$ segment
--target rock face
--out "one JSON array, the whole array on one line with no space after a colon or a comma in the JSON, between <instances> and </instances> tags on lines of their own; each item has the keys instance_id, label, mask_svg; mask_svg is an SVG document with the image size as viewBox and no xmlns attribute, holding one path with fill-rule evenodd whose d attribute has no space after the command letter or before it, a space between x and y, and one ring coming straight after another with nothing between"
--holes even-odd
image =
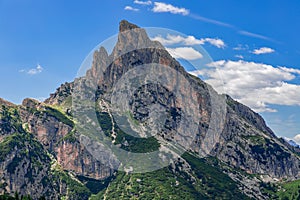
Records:
<instances>
[{"instance_id":1,"label":"rock face","mask_svg":"<svg viewBox=\"0 0 300 200\"><path fill-rule=\"evenodd\" d=\"M60 197L67 196L71 199L76 199L80 198L87 199L89 195L89 191L83 187L81 192L74 192L74 187L79 185L73 180L63 171L56 167L55 160L44 147L40 141L32 134L28 132L28 124L23 122L21 116L24 112L23 107L10 104L2 105L0 112L0 128L2 137L0 143L0 194L6 193L11 194L18 192L22 195L30 195L34 200L44 196L50 199L60 199ZM32 108L37 104L38 101L26 100L25 103ZM72 184L72 188L68 186ZM66 191L70 190L70 194Z\"/></svg>"},{"instance_id":2,"label":"rock face","mask_svg":"<svg viewBox=\"0 0 300 200\"><path fill-rule=\"evenodd\" d=\"M229 98L228 99L228 111L226 121L226 125L222 133L219 147L216 148L214 154L221 160L242 169L251 174L267 174L274 178L296 178L299 174L299 157L289 150L287 146L282 143L266 125L263 119L256 113L255 113L245 106L238 103Z\"/></svg>"},{"instance_id":3,"label":"rock face","mask_svg":"<svg viewBox=\"0 0 300 200\"><path fill-rule=\"evenodd\" d=\"M162 131L156 134L163 140L168 141L174 140L182 145L188 147L188 151L199 157L203 155L216 158L221 164L218 173L226 173L236 182L240 185L241 192L251 197L262 199L268 198L260 192L259 178L252 178L244 174L264 175L272 179L297 179L299 175L299 158L297 150L275 136L271 129L267 127L262 117L247 107L235 101L228 96L218 95L211 87L201 80L187 73L184 69L165 49L161 44L155 41L151 41L144 30L124 20L120 23L117 43L110 56L103 47L94 52L91 69L86 72L86 76L78 79L71 83L62 84L49 98L42 103L32 99L25 99L22 104L18 106L1 99L0 130L0 193L13 193L17 191L23 194L29 194L36 199L44 195L48 199L60 199L64 197L71 199L88 199L92 190L95 194L108 185L101 182L100 189L95 191L95 184L90 188L90 181L105 181L114 176L114 170L104 164L89 151L79 138L80 130L76 129L72 108L72 97L75 86L78 82L88 87L92 86L97 88L94 94L90 94L92 99L99 104L99 121L104 123L106 134L112 138L112 143L130 149L132 137L124 136L115 124L110 111L112 106L109 100L113 94L113 87L127 72L139 66L154 64L169 67L177 73L175 77L166 77L166 85L147 83L129 92L130 100L125 106L131 114L132 121L136 123L152 123L151 119L157 119L150 113L157 108L153 104L166 111L165 122L162 127ZM187 178L192 185L199 184L202 179L196 176L199 170L195 164L188 164L192 158L186 155L173 164L170 168L174 175ZM196 122L197 128L193 131L187 131L185 137L193 139L190 145L185 145L185 138L176 136L175 131L183 120L184 105L189 105L189 109L195 113L192 118ZM183 96L192 98L180 98L172 93L172 85L179 85L177 89ZM213 120L216 129L220 127L218 135L209 128ZM187 83L193 89L189 90L183 86ZM124 102L123 97L119 96L119 101ZM214 121L216 117L224 120ZM225 112L214 112L221 109ZM221 102L220 105L214 102Z\"/></svg>"},{"instance_id":4,"label":"rock face","mask_svg":"<svg viewBox=\"0 0 300 200\"><path fill-rule=\"evenodd\" d=\"M67 99L67 98L71 96L72 92L72 87L73 87L72 83L63 83L65 84L60 84L62 85L58 88L57 89L55 93L51 94L49 98L45 100L45 103L55 105L55 104L59 104L66 103ZM71 99L69 98L69 103L71 103Z\"/></svg>"},{"instance_id":5,"label":"rock face","mask_svg":"<svg viewBox=\"0 0 300 200\"><path fill-rule=\"evenodd\" d=\"M21 118L27 125L27 131L35 135L38 140L40 141L44 148L54 155L60 165L65 169L81 175L85 175L97 179L103 179L111 176L112 170L104 166L92 156L78 140L76 137L76 131L74 128L74 124L70 116L60 111L30 99L25 99L21 108ZM33 108L37 109L32 111L30 106L35 105Z\"/></svg>"},{"instance_id":6,"label":"rock face","mask_svg":"<svg viewBox=\"0 0 300 200\"><path fill-rule=\"evenodd\" d=\"M98 82L102 94L109 93L113 85L127 72L137 66L154 63L165 65L178 71L186 78L195 89L195 94L191 95L196 98L199 108L194 108L199 110L201 118L199 121L199 133L190 133L191 137L197 134L196 143L191 150L201 153L203 146L203 137L210 141L214 141L215 146L211 150L209 154L235 167L242 169L251 174L267 174L271 177L276 178L283 178L294 179L298 177L299 173L299 157L289 150L287 146L275 136L271 129L267 127L262 117L247 107L233 100L228 95L226 102L226 115L223 130L218 138L213 137L213 135L207 135L207 127L211 119L211 115L213 107L212 103L210 87L200 80L189 75L177 61L171 57L169 53L157 42L150 41L144 30L125 21L120 22L120 33L118 37L118 41L112 53L109 57L108 62L98 63L105 69L103 79ZM144 88L142 92L143 96L135 95L135 105L131 107L134 118L142 122L148 117L145 108L154 103L148 99L165 99L159 104L167 108L177 110L180 108L171 97L164 97L168 92L154 92L166 90L161 86L156 86L155 88L151 87ZM102 65L106 63L111 63L106 67ZM191 105L187 100L186 105ZM171 123L176 124L176 119ZM174 103L168 103L173 101Z\"/></svg>"}]
</instances>

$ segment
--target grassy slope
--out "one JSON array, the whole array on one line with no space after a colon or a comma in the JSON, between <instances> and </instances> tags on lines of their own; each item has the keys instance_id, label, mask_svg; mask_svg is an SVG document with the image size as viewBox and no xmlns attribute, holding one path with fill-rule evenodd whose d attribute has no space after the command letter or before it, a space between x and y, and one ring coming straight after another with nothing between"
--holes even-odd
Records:
<instances>
[{"instance_id":1,"label":"grassy slope","mask_svg":"<svg viewBox=\"0 0 300 200\"><path fill-rule=\"evenodd\" d=\"M281 185L281 189L276 192L276 196L278 197L273 198L284 200L291 200L300 199L300 180L295 180L297 181L288 182Z\"/></svg>"},{"instance_id":2,"label":"grassy slope","mask_svg":"<svg viewBox=\"0 0 300 200\"><path fill-rule=\"evenodd\" d=\"M207 160L197 158L186 152L183 156L189 163L192 166L194 179L196 180L192 181L185 172L181 172L177 167L175 171L168 167L155 171L142 174L126 174L123 172L118 172L116 177L107 188L90 198L93 200L104 199L104 197L107 199L248 199L245 195L241 194L237 187L236 183L225 174L220 171L217 167L213 167Z\"/></svg>"}]
</instances>

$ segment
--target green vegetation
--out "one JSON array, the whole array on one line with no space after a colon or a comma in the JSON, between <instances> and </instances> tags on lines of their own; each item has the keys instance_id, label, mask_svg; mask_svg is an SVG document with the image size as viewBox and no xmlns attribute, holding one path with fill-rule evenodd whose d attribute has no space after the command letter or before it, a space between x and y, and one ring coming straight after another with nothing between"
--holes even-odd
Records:
<instances>
[{"instance_id":1,"label":"green vegetation","mask_svg":"<svg viewBox=\"0 0 300 200\"><path fill-rule=\"evenodd\" d=\"M108 187L109 183L112 181L113 177L113 176L103 180L98 180L79 175L77 178L79 180L90 190L92 194L96 194L107 187Z\"/></svg>"},{"instance_id":2,"label":"green vegetation","mask_svg":"<svg viewBox=\"0 0 300 200\"><path fill-rule=\"evenodd\" d=\"M108 199L190 199L249 199L240 192L235 182L231 179L218 168L218 164L216 159L200 159L188 153L184 153L183 157L192 167L193 171L189 171L190 175L181 168L185 168L180 163L176 165L175 170L169 167L167 167L151 172L139 174L127 174L123 172L119 172L114 180L112 180L108 187L97 194L91 197L91 200Z\"/></svg>"},{"instance_id":3,"label":"green vegetation","mask_svg":"<svg viewBox=\"0 0 300 200\"><path fill-rule=\"evenodd\" d=\"M293 200L300 199L300 180L294 180L296 181L292 181L283 183L276 184L270 183L261 183L261 188L263 189L263 193L269 196L270 199L279 200Z\"/></svg>"},{"instance_id":4,"label":"green vegetation","mask_svg":"<svg viewBox=\"0 0 300 200\"><path fill-rule=\"evenodd\" d=\"M61 185L63 183L67 185L67 191L68 189L67 195L67 199L88 199L88 198L91 194L90 190L84 185L80 182L74 178L73 178L69 175L67 171L64 171L54 170L52 173L54 181L60 182Z\"/></svg>"},{"instance_id":5,"label":"green vegetation","mask_svg":"<svg viewBox=\"0 0 300 200\"><path fill-rule=\"evenodd\" d=\"M181 199L192 199L203 198L204 196L196 191L191 184L180 177L176 177L168 168L164 168L159 170L152 172L141 174L130 174L128 175L123 172L119 172L116 178L111 183L108 188L96 195L91 197L91 200L103 199L104 195L108 199Z\"/></svg>"},{"instance_id":6,"label":"green vegetation","mask_svg":"<svg viewBox=\"0 0 300 200\"><path fill-rule=\"evenodd\" d=\"M70 132L65 135L58 143L62 141L67 141L71 143L75 143L77 140L76 136L75 135L76 130L73 128Z\"/></svg>"},{"instance_id":7,"label":"green vegetation","mask_svg":"<svg viewBox=\"0 0 300 200\"><path fill-rule=\"evenodd\" d=\"M274 155L276 156L276 160L282 160L291 156L291 154L283 150L283 149L278 143L274 142L267 138L264 138L264 142L254 143L256 144L250 145L250 147L252 152L256 157L256 159L262 161L262 162L266 162L265 160L267 159L267 155Z\"/></svg>"},{"instance_id":8,"label":"green vegetation","mask_svg":"<svg viewBox=\"0 0 300 200\"><path fill-rule=\"evenodd\" d=\"M14 196L9 196L11 195L7 194L0 195L0 200L31 200L33 199L29 196L31 195L21 195L17 193L15 193ZM45 197L41 197L39 198L37 199L39 200L45 200Z\"/></svg>"},{"instance_id":9,"label":"green vegetation","mask_svg":"<svg viewBox=\"0 0 300 200\"><path fill-rule=\"evenodd\" d=\"M13 134L5 137L1 143L0 144L0 162L6 160L7 156L12 153L14 153L14 149L18 149L10 163L9 163L7 168L10 173L14 173L15 170L19 165L22 160L27 159L29 160L32 166L29 168L32 170L37 167L38 169L42 169L43 167L43 163L51 161L50 160L50 159L44 151L42 146L31 134L27 133L15 133ZM30 178L30 175L31 171L30 170L28 175Z\"/></svg>"},{"instance_id":10,"label":"green vegetation","mask_svg":"<svg viewBox=\"0 0 300 200\"><path fill-rule=\"evenodd\" d=\"M287 200L291 200L300 199L300 180L295 180L297 181L288 182L281 185L281 189L276 192L277 197L273 199Z\"/></svg>"},{"instance_id":11,"label":"green vegetation","mask_svg":"<svg viewBox=\"0 0 300 200\"><path fill-rule=\"evenodd\" d=\"M62 106L65 108L71 108L72 106L72 96L71 95L67 97L66 97L64 101L62 102Z\"/></svg>"},{"instance_id":12,"label":"green vegetation","mask_svg":"<svg viewBox=\"0 0 300 200\"><path fill-rule=\"evenodd\" d=\"M0 200L32 200L32 198L28 195L23 196L18 194L19 193L15 193L15 195L13 196L7 195L9 194L0 195Z\"/></svg>"},{"instance_id":13,"label":"green vegetation","mask_svg":"<svg viewBox=\"0 0 300 200\"><path fill-rule=\"evenodd\" d=\"M121 129L117 128L115 130L117 134L116 141L115 145L116 144L121 144L121 148L125 149L124 150L136 153L145 153L150 152L157 151L160 146L159 142L157 140L154 136L146 138L140 138L129 135L123 132Z\"/></svg>"},{"instance_id":14,"label":"green vegetation","mask_svg":"<svg viewBox=\"0 0 300 200\"><path fill-rule=\"evenodd\" d=\"M97 111L96 113L98 121L101 127L101 128L105 134L106 136L111 137L112 123L111 119L108 113L106 112L99 112Z\"/></svg>"},{"instance_id":15,"label":"green vegetation","mask_svg":"<svg viewBox=\"0 0 300 200\"><path fill-rule=\"evenodd\" d=\"M118 127L115 122L115 124L114 129L117 135L115 144L121 144L121 148L127 151L138 153L143 153L157 151L160 146L160 145L156 138L152 136L153 137L143 138L135 137L131 135L127 134ZM98 112L96 113L97 115L98 121L101 126L101 128L104 132L106 136L111 137L112 137L111 133L112 129L112 122L110 117L108 113L104 112Z\"/></svg>"},{"instance_id":16,"label":"green vegetation","mask_svg":"<svg viewBox=\"0 0 300 200\"><path fill-rule=\"evenodd\" d=\"M69 127L74 127L74 122L70 119L69 118L67 115L60 111L54 108L47 106L45 108L45 112L49 115L56 118L56 119L65 124L71 126Z\"/></svg>"},{"instance_id":17,"label":"green vegetation","mask_svg":"<svg viewBox=\"0 0 300 200\"><path fill-rule=\"evenodd\" d=\"M264 137L260 135L249 135L247 136L241 136L244 138L247 140L248 140L253 144L260 145L264 145L262 144L266 143L266 141Z\"/></svg>"},{"instance_id":18,"label":"green vegetation","mask_svg":"<svg viewBox=\"0 0 300 200\"><path fill-rule=\"evenodd\" d=\"M205 194L211 199L249 199L245 195L240 192L236 183L227 175L223 173L219 166L218 160L213 158L206 159L200 158L202 159L196 157L189 153L184 153L182 156L191 166L194 172L198 179L195 187L196 187L198 191L203 191L201 192Z\"/></svg>"},{"instance_id":19,"label":"green vegetation","mask_svg":"<svg viewBox=\"0 0 300 200\"><path fill-rule=\"evenodd\" d=\"M20 140L22 139L20 134L12 134L14 135L10 135L4 138L0 144L0 162L6 161L5 160L6 158L9 153L11 153L12 150L16 148L21 148L22 141Z\"/></svg>"},{"instance_id":20,"label":"green vegetation","mask_svg":"<svg viewBox=\"0 0 300 200\"><path fill-rule=\"evenodd\" d=\"M0 119L1 123L0 128L1 132L5 133L16 132L21 132L23 133L24 131L22 127L22 125L17 107L7 107L3 105L2 106L0 110Z\"/></svg>"}]
</instances>

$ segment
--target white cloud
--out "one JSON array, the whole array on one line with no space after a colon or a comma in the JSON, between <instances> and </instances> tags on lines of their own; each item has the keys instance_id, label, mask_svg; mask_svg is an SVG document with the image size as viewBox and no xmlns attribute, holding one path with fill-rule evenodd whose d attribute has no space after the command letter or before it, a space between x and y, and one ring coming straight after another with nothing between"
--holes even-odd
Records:
<instances>
[{"instance_id":1,"label":"white cloud","mask_svg":"<svg viewBox=\"0 0 300 200\"><path fill-rule=\"evenodd\" d=\"M198 77L199 76L203 76L205 73L205 71L201 70L197 70L193 71L189 71L187 72L193 75Z\"/></svg>"},{"instance_id":2,"label":"white cloud","mask_svg":"<svg viewBox=\"0 0 300 200\"><path fill-rule=\"evenodd\" d=\"M206 43L210 43L210 44L219 48L223 48L226 46L223 40L215 38L205 38L197 39L193 36L189 36L185 37L178 35L172 35L168 34L165 38L160 35L157 36L151 39L158 41L164 45L182 44L187 45L195 45L200 44L202 45Z\"/></svg>"},{"instance_id":3,"label":"white cloud","mask_svg":"<svg viewBox=\"0 0 300 200\"><path fill-rule=\"evenodd\" d=\"M42 66L39 64L38 64L36 68L30 69L27 73L31 75L33 75L41 73L43 70Z\"/></svg>"},{"instance_id":4,"label":"white cloud","mask_svg":"<svg viewBox=\"0 0 300 200\"><path fill-rule=\"evenodd\" d=\"M300 134L298 134L291 139L293 140L298 144L300 144Z\"/></svg>"},{"instance_id":5,"label":"white cloud","mask_svg":"<svg viewBox=\"0 0 300 200\"><path fill-rule=\"evenodd\" d=\"M251 37L265 40L272 41L273 41L271 38L258 34L246 31L240 30L242 31L238 31L239 34Z\"/></svg>"},{"instance_id":6,"label":"white cloud","mask_svg":"<svg viewBox=\"0 0 300 200\"><path fill-rule=\"evenodd\" d=\"M22 69L18 71L21 73L26 73L31 75L35 75L41 73L43 71L43 67L39 64L35 67L37 68L33 68L28 70Z\"/></svg>"},{"instance_id":7,"label":"white cloud","mask_svg":"<svg viewBox=\"0 0 300 200\"><path fill-rule=\"evenodd\" d=\"M145 5L151 5L152 3L152 1L148 0L149 1L144 1L134 0L135 5L136 4Z\"/></svg>"},{"instance_id":8,"label":"white cloud","mask_svg":"<svg viewBox=\"0 0 300 200\"><path fill-rule=\"evenodd\" d=\"M287 141L291 141L291 140L297 144L298 145L300 145L300 134L298 134L293 137L292 138L288 137L282 137Z\"/></svg>"},{"instance_id":9,"label":"white cloud","mask_svg":"<svg viewBox=\"0 0 300 200\"><path fill-rule=\"evenodd\" d=\"M168 4L161 2L154 2L154 6L152 10L152 11L156 13L167 12L174 14L188 15L189 14L189 10L185 9L187 8L182 8L176 7L170 4Z\"/></svg>"},{"instance_id":10,"label":"white cloud","mask_svg":"<svg viewBox=\"0 0 300 200\"><path fill-rule=\"evenodd\" d=\"M194 19L208 23L214 24L219 26L223 26L229 28L235 29L235 27L233 25L220 21L208 18L195 14L190 14L189 16Z\"/></svg>"},{"instance_id":11,"label":"white cloud","mask_svg":"<svg viewBox=\"0 0 300 200\"><path fill-rule=\"evenodd\" d=\"M159 35L151 39L154 40L158 41L164 45L170 45L177 44L181 43L187 45L194 45L201 44L205 43L201 40L197 39L193 36L187 36L186 38L179 35L172 35L168 34L165 38L160 35Z\"/></svg>"},{"instance_id":12,"label":"white cloud","mask_svg":"<svg viewBox=\"0 0 300 200\"><path fill-rule=\"evenodd\" d=\"M238 46L234 47L233 50L238 51L248 50L249 48L249 46L247 45L238 44Z\"/></svg>"},{"instance_id":13,"label":"white cloud","mask_svg":"<svg viewBox=\"0 0 300 200\"><path fill-rule=\"evenodd\" d=\"M281 70L292 73L297 74L299 74L300 76L300 70L298 69L284 67L280 67Z\"/></svg>"},{"instance_id":14,"label":"white cloud","mask_svg":"<svg viewBox=\"0 0 300 200\"><path fill-rule=\"evenodd\" d=\"M276 67L269 65L260 63L250 62L240 60L238 61L228 61L220 60L222 61L217 61L210 64L210 69L191 72L191 73L210 77L205 81L210 84L220 93L227 93L235 99L248 106L258 112L277 112L269 104L284 105L300 105L300 85L292 84L287 82L296 78L299 73L299 70L291 68L281 67Z\"/></svg>"},{"instance_id":15,"label":"white cloud","mask_svg":"<svg viewBox=\"0 0 300 200\"><path fill-rule=\"evenodd\" d=\"M206 39L201 39L205 42L203 43L207 42L214 46L218 47L219 48L224 48L225 46L224 40L223 42L221 39L208 38L204 38Z\"/></svg>"},{"instance_id":16,"label":"white cloud","mask_svg":"<svg viewBox=\"0 0 300 200\"><path fill-rule=\"evenodd\" d=\"M124 10L133 11L139 11L139 9L131 7L132 6L125 6Z\"/></svg>"},{"instance_id":17,"label":"white cloud","mask_svg":"<svg viewBox=\"0 0 300 200\"><path fill-rule=\"evenodd\" d=\"M235 55L235 57L240 59L244 59L245 58L241 55Z\"/></svg>"},{"instance_id":18,"label":"white cloud","mask_svg":"<svg viewBox=\"0 0 300 200\"><path fill-rule=\"evenodd\" d=\"M175 58L182 58L188 60L194 60L202 58L203 56L202 54L193 48L191 47L180 47L176 48L166 48L167 51Z\"/></svg>"},{"instance_id":19,"label":"white cloud","mask_svg":"<svg viewBox=\"0 0 300 200\"><path fill-rule=\"evenodd\" d=\"M258 49L254 49L252 53L257 55L262 54L266 54L275 52L275 50L268 47L262 47Z\"/></svg>"}]
</instances>

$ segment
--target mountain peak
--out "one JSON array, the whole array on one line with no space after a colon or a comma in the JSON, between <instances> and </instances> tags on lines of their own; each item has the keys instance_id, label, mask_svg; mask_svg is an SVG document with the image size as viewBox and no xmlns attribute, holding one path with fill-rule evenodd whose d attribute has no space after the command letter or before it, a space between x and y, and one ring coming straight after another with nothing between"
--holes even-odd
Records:
<instances>
[{"instance_id":1,"label":"mountain peak","mask_svg":"<svg viewBox=\"0 0 300 200\"><path fill-rule=\"evenodd\" d=\"M136 25L131 23L126 20L122 20L119 24L119 32L122 32L130 30L137 28L140 28Z\"/></svg>"}]
</instances>

